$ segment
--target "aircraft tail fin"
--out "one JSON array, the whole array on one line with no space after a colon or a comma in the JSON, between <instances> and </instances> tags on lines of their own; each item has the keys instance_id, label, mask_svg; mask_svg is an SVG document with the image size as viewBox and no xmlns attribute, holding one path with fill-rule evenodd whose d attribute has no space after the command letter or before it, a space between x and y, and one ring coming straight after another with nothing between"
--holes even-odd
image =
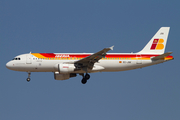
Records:
<instances>
[{"instance_id":1,"label":"aircraft tail fin","mask_svg":"<svg viewBox=\"0 0 180 120\"><path fill-rule=\"evenodd\" d=\"M163 54L165 50L166 45L169 32L170 27L161 27L158 31L147 44L140 52L137 53L142 54L144 53L147 54Z\"/></svg>"}]
</instances>

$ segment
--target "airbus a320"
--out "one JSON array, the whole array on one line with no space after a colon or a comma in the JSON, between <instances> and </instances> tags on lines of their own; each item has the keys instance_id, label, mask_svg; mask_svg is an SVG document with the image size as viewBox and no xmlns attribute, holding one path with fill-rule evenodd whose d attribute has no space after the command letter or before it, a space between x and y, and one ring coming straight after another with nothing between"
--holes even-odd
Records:
<instances>
[{"instance_id":1,"label":"airbus a320","mask_svg":"<svg viewBox=\"0 0 180 120\"><path fill-rule=\"evenodd\" d=\"M29 83L30 79L31 72L53 72L54 74L54 79L57 80L66 80L73 77L76 77L78 74L82 76L82 81L81 79L82 84L85 84L90 77L89 73L102 72L108 72L123 71L136 69L145 67L161 63L175 59L171 56L169 55L173 52L164 52L165 50L166 45L170 27L161 27L158 31L141 51L136 53L106 53L110 50L114 50L113 49L114 46L100 50L99 52L93 53L31 53L19 55L14 58L6 64L6 67L11 70L18 71L27 72L28 76L27 80Z\"/></svg>"}]
</instances>

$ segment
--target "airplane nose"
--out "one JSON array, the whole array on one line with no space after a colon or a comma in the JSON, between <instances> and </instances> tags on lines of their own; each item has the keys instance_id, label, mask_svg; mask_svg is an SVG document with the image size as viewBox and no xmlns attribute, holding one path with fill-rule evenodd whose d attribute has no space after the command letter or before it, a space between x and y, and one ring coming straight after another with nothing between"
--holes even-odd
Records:
<instances>
[{"instance_id":1,"label":"airplane nose","mask_svg":"<svg viewBox=\"0 0 180 120\"><path fill-rule=\"evenodd\" d=\"M6 66L9 70L11 67L11 65L9 61L7 64L6 62Z\"/></svg>"}]
</instances>

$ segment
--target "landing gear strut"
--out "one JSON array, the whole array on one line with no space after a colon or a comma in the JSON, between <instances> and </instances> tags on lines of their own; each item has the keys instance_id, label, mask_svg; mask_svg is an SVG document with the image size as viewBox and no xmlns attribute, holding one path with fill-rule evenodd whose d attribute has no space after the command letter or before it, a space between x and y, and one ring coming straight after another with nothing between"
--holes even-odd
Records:
<instances>
[{"instance_id":1,"label":"landing gear strut","mask_svg":"<svg viewBox=\"0 0 180 120\"><path fill-rule=\"evenodd\" d=\"M28 83L31 79L30 78L31 72L28 72L28 78L26 79Z\"/></svg>"},{"instance_id":2,"label":"landing gear strut","mask_svg":"<svg viewBox=\"0 0 180 120\"><path fill-rule=\"evenodd\" d=\"M82 84L86 84L87 80L91 77L90 76L87 72L85 76L83 75L85 74L81 74L79 75L83 76L82 81L81 79Z\"/></svg>"}]
</instances>

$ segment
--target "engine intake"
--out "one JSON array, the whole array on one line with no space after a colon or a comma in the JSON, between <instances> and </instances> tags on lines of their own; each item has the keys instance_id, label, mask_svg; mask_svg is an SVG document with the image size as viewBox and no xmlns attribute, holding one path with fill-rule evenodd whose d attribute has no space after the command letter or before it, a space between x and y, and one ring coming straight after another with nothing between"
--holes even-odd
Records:
<instances>
[{"instance_id":1,"label":"engine intake","mask_svg":"<svg viewBox=\"0 0 180 120\"><path fill-rule=\"evenodd\" d=\"M74 64L58 64L58 69L59 73L65 74L68 73L74 72L75 68Z\"/></svg>"}]
</instances>

